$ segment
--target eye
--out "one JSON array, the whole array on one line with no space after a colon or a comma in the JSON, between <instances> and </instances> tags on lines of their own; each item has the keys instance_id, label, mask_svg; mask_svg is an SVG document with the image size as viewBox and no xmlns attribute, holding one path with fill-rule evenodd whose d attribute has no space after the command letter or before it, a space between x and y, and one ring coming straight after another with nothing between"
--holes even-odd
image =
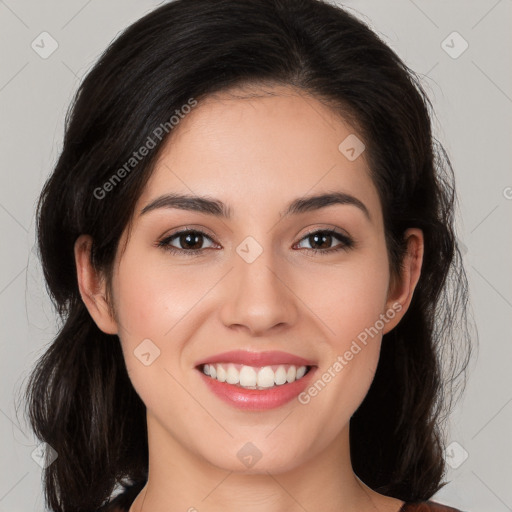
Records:
<instances>
[{"instance_id":1,"label":"eye","mask_svg":"<svg viewBox=\"0 0 512 512\"><path fill-rule=\"evenodd\" d=\"M207 234L200 230L194 229L187 229L175 233L158 242L158 246L172 253L178 254L195 255L203 252L202 241L206 238L211 241L213 240ZM180 247L176 247L170 244L176 239Z\"/></svg>"},{"instance_id":2,"label":"eye","mask_svg":"<svg viewBox=\"0 0 512 512\"><path fill-rule=\"evenodd\" d=\"M203 245L204 238L213 242L212 238L203 231L196 229L185 229L166 237L157 243L157 246L173 254L177 254L189 256L199 255L206 249ZM351 238L341 233L331 230L317 230L309 233L296 245L300 245L305 241L311 244L320 246L320 248L304 248L308 251L325 255L342 250L346 251L353 247L355 243ZM340 243L332 248L331 243L337 239ZM175 239L181 247L177 247L171 244Z\"/></svg>"},{"instance_id":3,"label":"eye","mask_svg":"<svg viewBox=\"0 0 512 512\"><path fill-rule=\"evenodd\" d=\"M306 241L313 245L323 246L325 247L319 249L314 247L310 249L306 248L308 250L314 253L329 254L341 250L348 250L354 246L354 241L349 237L341 233L339 233L333 230L317 230L307 234L302 240L299 244L303 243L302 241ZM342 242L333 248L331 247L331 243L336 239Z\"/></svg>"}]
</instances>

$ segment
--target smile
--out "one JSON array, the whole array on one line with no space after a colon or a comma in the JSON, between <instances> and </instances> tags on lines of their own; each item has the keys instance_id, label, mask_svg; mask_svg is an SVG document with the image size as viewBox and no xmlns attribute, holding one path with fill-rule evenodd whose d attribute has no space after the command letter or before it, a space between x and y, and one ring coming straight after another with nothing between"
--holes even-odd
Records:
<instances>
[{"instance_id":1,"label":"smile","mask_svg":"<svg viewBox=\"0 0 512 512\"><path fill-rule=\"evenodd\" d=\"M226 383L246 389L259 390L269 389L274 387L292 383L301 379L306 375L311 368L310 366L282 365L276 365L257 367L231 363L202 364L202 373L219 382Z\"/></svg>"}]
</instances>

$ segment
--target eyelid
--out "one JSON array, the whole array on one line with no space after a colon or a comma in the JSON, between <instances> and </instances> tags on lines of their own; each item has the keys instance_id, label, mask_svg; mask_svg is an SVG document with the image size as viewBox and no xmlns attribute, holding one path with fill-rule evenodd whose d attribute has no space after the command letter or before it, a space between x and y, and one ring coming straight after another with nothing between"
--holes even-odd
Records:
<instances>
[{"instance_id":1,"label":"eyelid","mask_svg":"<svg viewBox=\"0 0 512 512\"><path fill-rule=\"evenodd\" d=\"M315 226L317 227L312 228L301 235L300 240L308 236L318 232L332 232L346 238L352 239L351 235L347 232L333 225L327 225L327 227L321 227Z\"/></svg>"},{"instance_id":2,"label":"eyelid","mask_svg":"<svg viewBox=\"0 0 512 512\"><path fill-rule=\"evenodd\" d=\"M159 240L165 240L183 232L191 231L196 232L203 234L207 236L213 240L216 236L211 231L206 228L202 227L197 227L193 225L185 225L164 233L163 235L159 237Z\"/></svg>"},{"instance_id":3,"label":"eyelid","mask_svg":"<svg viewBox=\"0 0 512 512\"><path fill-rule=\"evenodd\" d=\"M317 233L327 233L331 236L338 237L339 244L333 248L325 249L302 248L307 252L329 254L341 250L349 250L358 244L353 237L343 230L332 225L328 227L321 227L317 226L308 230L307 232L302 234L298 241L293 244L294 247L310 236ZM155 245L168 251L173 253L191 256L202 254L206 250L212 248L190 249L190 250L178 248L170 245L170 240L184 233L192 232L207 238L215 245L221 245L215 241L215 237L209 234L207 229L202 227L196 227L188 225L177 228L171 232L159 238Z\"/></svg>"}]
</instances>

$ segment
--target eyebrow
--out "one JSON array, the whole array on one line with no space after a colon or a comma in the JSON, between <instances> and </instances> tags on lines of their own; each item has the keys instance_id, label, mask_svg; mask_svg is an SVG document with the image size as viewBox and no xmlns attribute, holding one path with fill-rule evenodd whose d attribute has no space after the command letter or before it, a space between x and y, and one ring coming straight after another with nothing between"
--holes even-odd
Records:
<instances>
[{"instance_id":1,"label":"eyebrow","mask_svg":"<svg viewBox=\"0 0 512 512\"><path fill-rule=\"evenodd\" d=\"M140 215L143 215L151 211L162 208L170 208L193 211L223 218L229 220L231 217L232 211L226 204L219 200L212 198L173 193L160 196L149 203L141 210ZM333 205L349 205L354 206L361 210L371 222L371 217L368 209L362 201L349 194L341 192L332 192L295 199L288 205L284 212L279 213L281 217L315 211Z\"/></svg>"}]
</instances>

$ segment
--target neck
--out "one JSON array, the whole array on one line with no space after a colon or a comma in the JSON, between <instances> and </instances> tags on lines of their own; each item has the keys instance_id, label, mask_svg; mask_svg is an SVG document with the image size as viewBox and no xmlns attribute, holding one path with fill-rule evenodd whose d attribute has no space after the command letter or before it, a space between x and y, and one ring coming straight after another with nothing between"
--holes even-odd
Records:
<instances>
[{"instance_id":1,"label":"neck","mask_svg":"<svg viewBox=\"0 0 512 512\"><path fill-rule=\"evenodd\" d=\"M348 425L331 444L315 456L297 464L292 461L287 467L274 463L262 464L264 457L249 469L240 464L235 469L213 464L179 442L152 417L148 414L149 468L147 483L130 508L130 512L166 512L173 510L196 512L206 509L210 512L233 512L241 510L245 512L303 512L307 510L335 510L339 512L373 511L398 512L403 502L376 493L359 480L352 470L350 458Z\"/></svg>"}]
</instances>

